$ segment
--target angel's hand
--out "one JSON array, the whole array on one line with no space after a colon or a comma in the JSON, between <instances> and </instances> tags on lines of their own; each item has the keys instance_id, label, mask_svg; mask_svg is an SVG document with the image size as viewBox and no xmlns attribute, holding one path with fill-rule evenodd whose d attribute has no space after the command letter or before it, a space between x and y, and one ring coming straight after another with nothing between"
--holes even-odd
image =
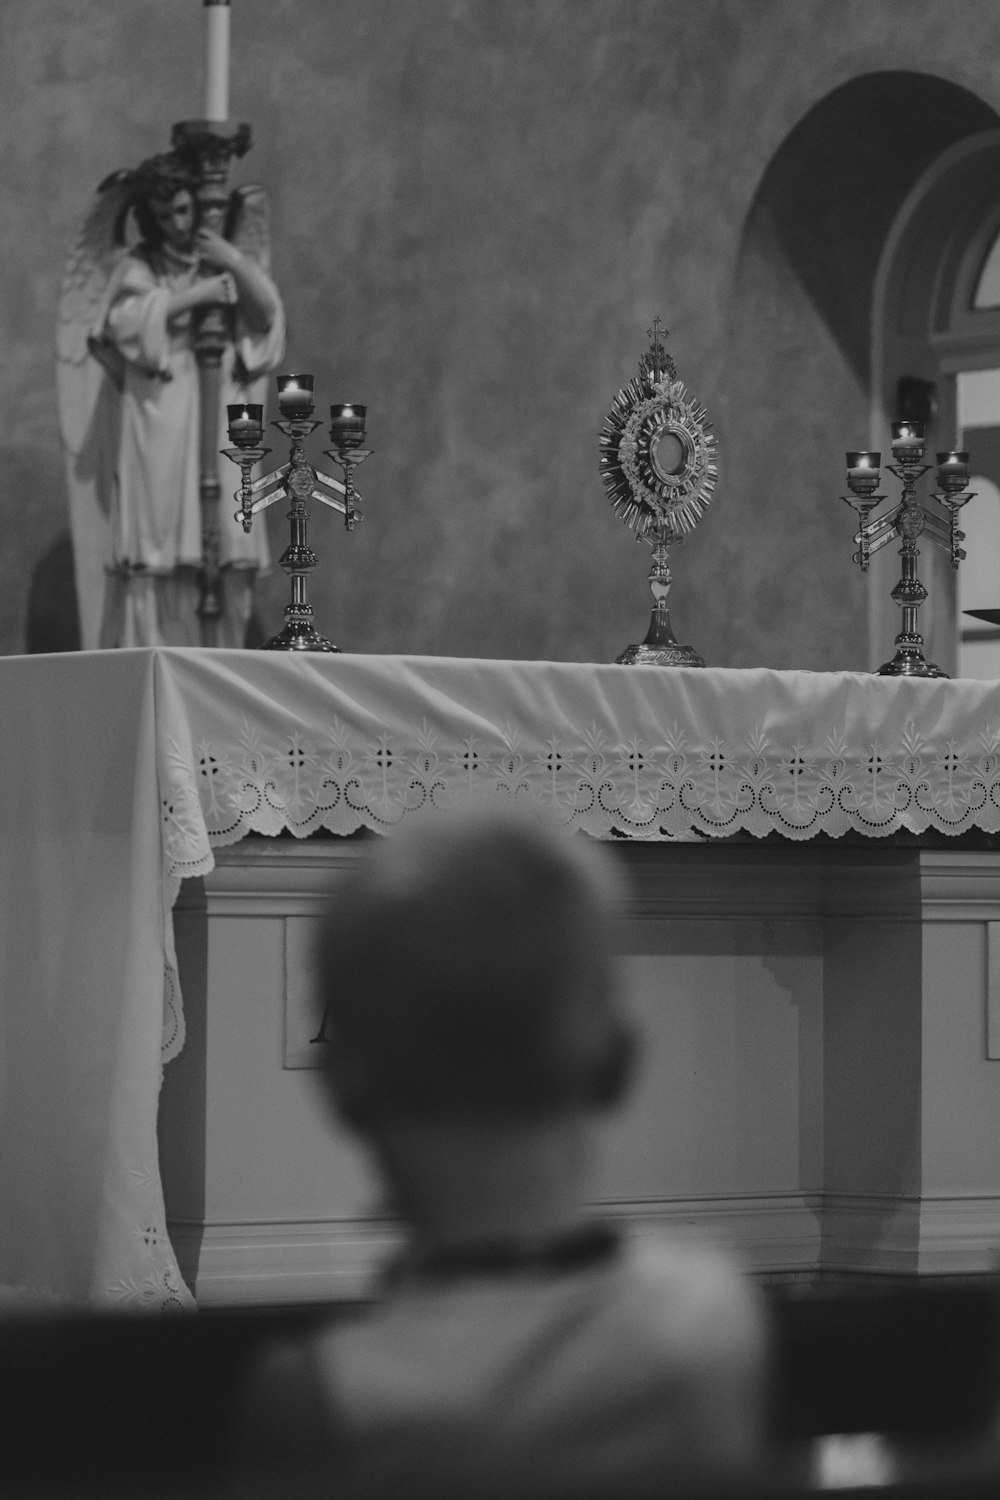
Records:
<instances>
[{"instance_id":1,"label":"angel's hand","mask_svg":"<svg viewBox=\"0 0 1000 1500\"><path fill-rule=\"evenodd\" d=\"M196 232L194 239L194 248L201 259L216 269L225 271L234 270L242 258L239 250L226 239L207 227L201 227Z\"/></svg>"},{"instance_id":2,"label":"angel's hand","mask_svg":"<svg viewBox=\"0 0 1000 1500\"><path fill-rule=\"evenodd\" d=\"M238 290L233 276L227 271L218 275L207 278L197 283L202 292L202 300L207 303L221 304L232 306L238 301Z\"/></svg>"},{"instance_id":3,"label":"angel's hand","mask_svg":"<svg viewBox=\"0 0 1000 1500\"><path fill-rule=\"evenodd\" d=\"M170 314L177 314L191 307L222 304L232 306L238 301L238 292L234 277L228 271L196 280L190 288L175 295L169 308Z\"/></svg>"}]
</instances>

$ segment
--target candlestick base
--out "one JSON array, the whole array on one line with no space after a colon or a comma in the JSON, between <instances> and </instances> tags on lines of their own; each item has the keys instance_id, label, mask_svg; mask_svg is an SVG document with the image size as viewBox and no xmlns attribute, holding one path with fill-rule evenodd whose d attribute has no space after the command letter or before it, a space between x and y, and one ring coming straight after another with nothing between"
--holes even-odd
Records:
<instances>
[{"instance_id":1,"label":"candlestick base","mask_svg":"<svg viewBox=\"0 0 1000 1500\"><path fill-rule=\"evenodd\" d=\"M267 641L260 649L278 651L340 653L341 649L326 639L310 624L300 621L289 621L279 633Z\"/></svg>"},{"instance_id":2,"label":"candlestick base","mask_svg":"<svg viewBox=\"0 0 1000 1500\"><path fill-rule=\"evenodd\" d=\"M950 676L935 664L927 661L923 654L923 637L919 634L899 634L895 640L896 651L894 657L878 669L877 675L892 677L946 678Z\"/></svg>"}]
</instances>

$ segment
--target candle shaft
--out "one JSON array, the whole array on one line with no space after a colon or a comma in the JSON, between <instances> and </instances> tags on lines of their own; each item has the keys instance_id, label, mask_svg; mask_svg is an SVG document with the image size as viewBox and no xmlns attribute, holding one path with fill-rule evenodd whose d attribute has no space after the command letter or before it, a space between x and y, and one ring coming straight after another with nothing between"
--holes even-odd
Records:
<instances>
[{"instance_id":1,"label":"candle shaft","mask_svg":"<svg viewBox=\"0 0 1000 1500\"><path fill-rule=\"evenodd\" d=\"M205 0L206 34L206 75L205 118L210 121L223 122L229 118L229 87L230 9L229 0Z\"/></svg>"}]
</instances>

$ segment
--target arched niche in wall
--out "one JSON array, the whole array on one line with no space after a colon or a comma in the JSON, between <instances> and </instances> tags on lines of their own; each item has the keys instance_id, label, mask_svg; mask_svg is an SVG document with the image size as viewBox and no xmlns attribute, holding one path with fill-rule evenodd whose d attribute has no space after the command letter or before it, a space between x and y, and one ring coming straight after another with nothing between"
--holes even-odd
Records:
<instances>
[{"instance_id":1,"label":"arched niche in wall","mask_svg":"<svg viewBox=\"0 0 1000 1500\"><path fill-rule=\"evenodd\" d=\"M885 659L898 625L894 619L888 640L870 640L869 593L882 586L863 576L851 560L855 514L837 498L845 489L843 450L888 444L870 442L873 398L872 337L876 282L887 238L909 194L933 162L961 141L999 124L997 113L972 93L936 76L899 71L865 74L834 89L798 122L772 159L760 182L742 232L734 290L722 438L730 523L722 529L720 562L734 608L724 627L728 637L714 658L732 665L866 670Z\"/></svg>"},{"instance_id":2,"label":"arched niche in wall","mask_svg":"<svg viewBox=\"0 0 1000 1500\"><path fill-rule=\"evenodd\" d=\"M873 430L883 429L899 407L901 382L920 381L934 397L928 405L927 456L932 462L935 450L959 446L970 450L975 498L961 515L970 555L957 576L939 552L928 561L923 548L918 571L932 592L921 612L929 645L933 637L941 666L966 675L999 676L1000 653L995 642L986 650L991 632L962 615L963 608L1000 606L1000 268L1000 129L991 129L960 142L936 159L907 196L887 237L876 282L873 318ZM873 635L890 629L893 606L884 596L892 581L883 564L879 590L872 598ZM961 634L984 637L970 649L960 645Z\"/></svg>"}]
</instances>

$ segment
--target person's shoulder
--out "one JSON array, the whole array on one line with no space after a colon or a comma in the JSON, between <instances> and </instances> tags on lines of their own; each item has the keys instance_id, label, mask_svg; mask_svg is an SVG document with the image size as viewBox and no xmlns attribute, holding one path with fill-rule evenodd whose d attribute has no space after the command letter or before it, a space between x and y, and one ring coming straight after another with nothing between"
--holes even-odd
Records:
<instances>
[{"instance_id":1,"label":"person's shoulder","mask_svg":"<svg viewBox=\"0 0 1000 1500\"><path fill-rule=\"evenodd\" d=\"M636 1275L646 1279L697 1286L703 1285L712 1289L745 1279L735 1259L726 1251L711 1245L681 1240L666 1233L655 1232L624 1235L621 1243L623 1263Z\"/></svg>"},{"instance_id":2,"label":"person's shoulder","mask_svg":"<svg viewBox=\"0 0 1000 1500\"><path fill-rule=\"evenodd\" d=\"M648 1322L649 1337L664 1336L675 1350L687 1344L704 1358L723 1352L744 1349L749 1356L761 1350L764 1334L761 1294L732 1257L714 1247L686 1244L655 1233L626 1239L622 1246L621 1275L627 1298Z\"/></svg>"}]
</instances>

